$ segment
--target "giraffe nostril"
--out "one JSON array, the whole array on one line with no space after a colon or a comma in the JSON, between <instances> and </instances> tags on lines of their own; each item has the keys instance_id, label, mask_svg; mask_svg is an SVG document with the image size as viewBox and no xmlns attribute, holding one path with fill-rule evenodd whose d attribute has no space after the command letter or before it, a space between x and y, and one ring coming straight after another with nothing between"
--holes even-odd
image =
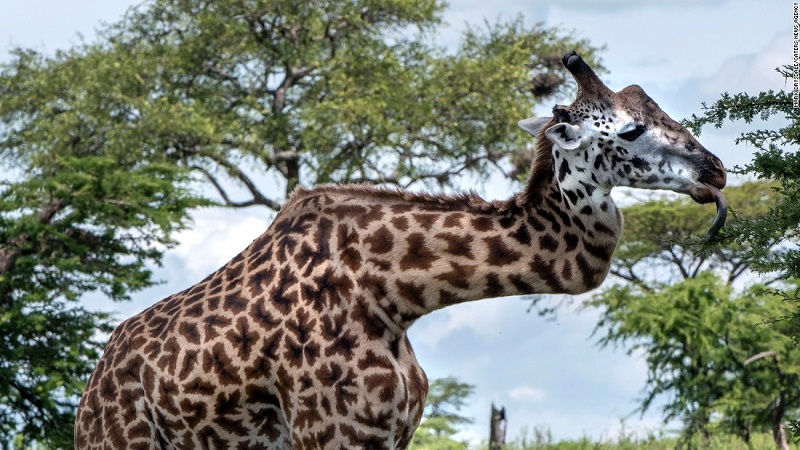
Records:
<instances>
[{"instance_id":1,"label":"giraffe nostril","mask_svg":"<svg viewBox=\"0 0 800 450\"><path fill-rule=\"evenodd\" d=\"M716 157L712 157L712 163L716 168L722 172L726 172L726 170L721 160Z\"/></svg>"},{"instance_id":2,"label":"giraffe nostril","mask_svg":"<svg viewBox=\"0 0 800 450\"><path fill-rule=\"evenodd\" d=\"M710 184L719 189L721 189L725 187L727 179L727 171L721 160L714 155L707 151L706 151L701 155L697 155L700 157L692 158L698 170L698 174L699 176L697 181Z\"/></svg>"},{"instance_id":3,"label":"giraffe nostril","mask_svg":"<svg viewBox=\"0 0 800 450\"><path fill-rule=\"evenodd\" d=\"M727 171L724 165L720 159L713 155L712 154L711 159L712 164L717 171L716 178L715 186L721 189L726 185Z\"/></svg>"}]
</instances>

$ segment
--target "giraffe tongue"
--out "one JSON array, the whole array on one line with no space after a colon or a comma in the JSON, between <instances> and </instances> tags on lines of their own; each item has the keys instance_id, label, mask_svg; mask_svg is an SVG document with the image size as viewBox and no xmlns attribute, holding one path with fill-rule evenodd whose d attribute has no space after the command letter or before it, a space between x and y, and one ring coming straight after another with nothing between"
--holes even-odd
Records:
<instances>
[{"instance_id":1,"label":"giraffe tongue","mask_svg":"<svg viewBox=\"0 0 800 450\"><path fill-rule=\"evenodd\" d=\"M727 202L720 190L711 184L703 183L714 195L717 211L715 220L706 234L706 239L711 240L722 227L725 222L727 214Z\"/></svg>"}]
</instances>

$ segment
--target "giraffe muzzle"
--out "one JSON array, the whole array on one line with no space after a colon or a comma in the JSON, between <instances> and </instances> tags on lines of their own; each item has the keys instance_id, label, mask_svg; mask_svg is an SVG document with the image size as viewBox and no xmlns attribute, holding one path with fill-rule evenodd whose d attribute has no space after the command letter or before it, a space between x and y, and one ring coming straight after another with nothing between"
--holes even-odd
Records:
<instances>
[{"instance_id":1,"label":"giraffe muzzle","mask_svg":"<svg viewBox=\"0 0 800 450\"><path fill-rule=\"evenodd\" d=\"M720 189L725 187L727 180L727 172L721 160L703 148L701 155L692 159L698 169L698 177L696 183L689 186L687 190L692 199L699 203L705 203L716 202L717 213L714 221L706 234L706 239L711 240L724 225L727 215L727 202Z\"/></svg>"}]
</instances>

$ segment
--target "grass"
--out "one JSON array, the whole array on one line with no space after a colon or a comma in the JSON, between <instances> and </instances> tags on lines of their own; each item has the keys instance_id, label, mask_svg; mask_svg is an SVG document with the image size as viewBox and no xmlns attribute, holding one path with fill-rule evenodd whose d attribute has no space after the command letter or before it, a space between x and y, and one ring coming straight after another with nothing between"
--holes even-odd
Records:
<instances>
[{"instance_id":1,"label":"grass","mask_svg":"<svg viewBox=\"0 0 800 450\"><path fill-rule=\"evenodd\" d=\"M707 445L701 444L699 438L694 440L689 447L686 442L680 442L677 437L669 436L664 432L650 433L643 437L627 432L623 428L616 439L601 441L584 438L554 442L549 429L545 427L536 427L522 431L521 435L513 439L504 446L504 450L671 450L682 449L711 450L777 450L770 433L757 434L753 436L749 446L736 436L723 434L713 435ZM800 445L790 444L791 450L800 450ZM482 450L488 448L485 444L477 448Z\"/></svg>"}]
</instances>

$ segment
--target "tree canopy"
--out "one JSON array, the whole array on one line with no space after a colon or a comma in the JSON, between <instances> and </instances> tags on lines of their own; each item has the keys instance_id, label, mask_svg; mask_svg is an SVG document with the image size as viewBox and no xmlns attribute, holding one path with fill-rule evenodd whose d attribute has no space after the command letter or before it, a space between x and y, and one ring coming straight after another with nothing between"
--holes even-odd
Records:
<instances>
[{"instance_id":1,"label":"tree canopy","mask_svg":"<svg viewBox=\"0 0 800 450\"><path fill-rule=\"evenodd\" d=\"M254 0L194 1L157 0L145 9L134 11L108 32L106 42L98 51L132 56L132 61L139 61L140 95L159 108L143 111L134 104L127 110L134 123L147 115L152 122L168 125L157 142L175 163L192 170L217 191L217 199L229 206L261 205L276 211L295 186L337 182L360 182L407 186L416 183L451 187L459 175L483 176L498 170L507 170L503 163L513 151L523 147L515 123L529 115L539 95L560 92L565 80L563 68L553 62L567 48L576 47L596 61L595 48L557 30L524 26L522 18L468 29L455 49L442 49L434 43L444 4L435 0L394 0L386 2L299 2Z\"/></svg>"},{"instance_id":2,"label":"tree canopy","mask_svg":"<svg viewBox=\"0 0 800 450\"><path fill-rule=\"evenodd\" d=\"M655 287L650 291L630 285L612 287L593 299L591 305L604 307L600 325L600 345L624 342L629 353L641 352L648 366L648 377L639 409L643 412L663 399L664 422L679 418L684 423L683 436L689 440L698 433L706 443L714 431L738 435L748 444L753 434L764 431L780 431L800 407L800 370L796 364L800 357L800 352L786 326L779 327L766 325L772 318L787 314L791 308L780 297L765 292L762 286L755 285L744 292L736 293L722 279L710 272L704 272L673 284Z\"/></svg>"},{"instance_id":3,"label":"tree canopy","mask_svg":"<svg viewBox=\"0 0 800 450\"><path fill-rule=\"evenodd\" d=\"M186 224L188 208L204 203L187 189L187 174L147 148L124 145L125 135L132 133L117 114L115 103L125 97L120 91L110 91L94 78L114 63L86 55L86 61L54 64L31 52L17 51L15 61L0 70L0 157L13 175L0 183L0 390L0 439L7 441L19 432L22 444L34 439L56 447L71 448L74 411L85 381L102 347L98 333L108 332L110 319L106 314L87 310L75 303L84 293L98 290L112 300L126 300L130 293L155 283L147 263L158 263L174 232ZM82 89L74 90L74 80L82 80ZM121 86L135 76L117 79Z\"/></svg>"},{"instance_id":4,"label":"tree canopy","mask_svg":"<svg viewBox=\"0 0 800 450\"><path fill-rule=\"evenodd\" d=\"M736 224L721 238L731 242L747 244L749 249L744 258L757 273L781 273L789 279L800 279L800 249L796 243L800 234L800 132L800 109L795 106L793 99L794 92L768 90L755 94L741 93L735 94L723 93L719 99L710 104L703 104L704 113L699 116L695 115L685 123L698 133L705 124L719 128L730 122L761 123L771 119L783 121L782 125L761 127L753 131L743 133L735 142L746 144L756 149L753 160L743 167L737 167L735 171L758 179L773 180L777 183L776 190L782 194L779 202L763 215ZM795 340L800 340L800 290L779 286L771 291L796 307L790 315ZM775 70L787 80L787 86L793 86L797 80L791 66L783 66ZM795 435L800 438L800 424L796 421L791 424Z\"/></svg>"}]
</instances>

